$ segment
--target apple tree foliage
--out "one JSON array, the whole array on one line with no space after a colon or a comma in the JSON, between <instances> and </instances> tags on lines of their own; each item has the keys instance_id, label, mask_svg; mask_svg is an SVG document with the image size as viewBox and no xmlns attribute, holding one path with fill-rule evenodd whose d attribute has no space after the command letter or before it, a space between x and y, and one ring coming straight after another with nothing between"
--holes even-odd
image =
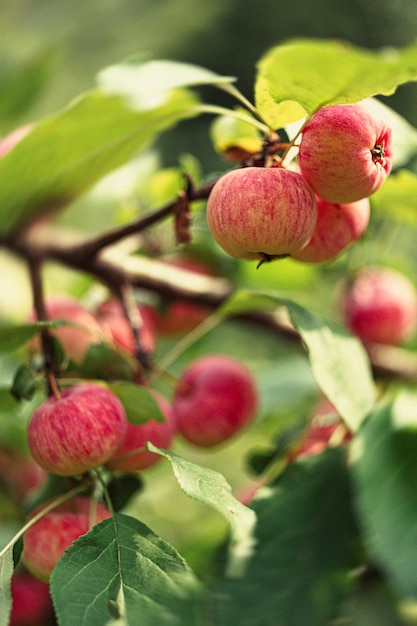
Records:
<instances>
[{"instance_id":1,"label":"apple tree foliage","mask_svg":"<svg viewBox=\"0 0 417 626\"><path fill-rule=\"evenodd\" d=\"M178 441L169 451L147 444L161 458L157 470L132 478L102 473L96 489L103 489L113 502L113 515L73 543L58 563L49 582L57 619L60 626L155 625L323 626L341 624L417 624L417 342L398 348L377 347L369 351L341 325L334 302L338 282L358 265L380 263L398 267L415 280L417 261L415 253L417 178L411 163L417 154L417 131L389 107L389 97L402 84L417 80L417 46L371 52L340 41L292 40L267 51L258 64L252 104L236 89L234 77L221 76L203 68L173 61L129 59L99 73L97 86L53 114L37 121L31 132L0 160L0 245L13 256L21 257L34 278L52 261L63 274L70 268L72 293L87 300L98 289L126 283L146 298L181 298L205 303L212 311L200 326L179 338L159 341L148 383L167 393L167 385L195 355L222 351L246 362L259 382L261 405L255 424L219 452L199 452ZM157 139L176 125L203 115L215 149L224 154L231 150L257 151L268 132L279 130L291 138L303 119L325 105L354 103L373 96L385 96L382 108L394 130L394 170L382 188L371 198L372 222L364 238L331 264L313 267L288 259L269 262L256 269L252 262L229 259L213 242L204 222L204 203L219 172L204 172L191 154L179 154L177 167L161 167L153 147ZM1 375L0 404L0 443L24 450L27 419L45 396L44 373L30 366L24 344L42 327L3 317L0 328ZM0 626L7 625L11 606L10 579L20 556L28 508L54 494L59 498L84 486L51 476L42 491L23 504L12 502L6 489L0 490ZM141 423L155 416L155 401L145 388L131 384L136 363L104 345L94 348L76 373L77 378L105 379L121 400L131 421ZM288 460L306 427L308 413L323 395L331 401L353 438L345 445L329 445L323 452ZM203 283L189 283L187 272L171 273L153 255L188 247L211 261L214 276ZM237 496L245 482L262 486L245 505ZM230 109L210 103L210 90L220 90L230 98ZM33 224L46 224L40 237L31 237ZM234 166L225 160L224 172Z\"/></svg>"}]
</instances>

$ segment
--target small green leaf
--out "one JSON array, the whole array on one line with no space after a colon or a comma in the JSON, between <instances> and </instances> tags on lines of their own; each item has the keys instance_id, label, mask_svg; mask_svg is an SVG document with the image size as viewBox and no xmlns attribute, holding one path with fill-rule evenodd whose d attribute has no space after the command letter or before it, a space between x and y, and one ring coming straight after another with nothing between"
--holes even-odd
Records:
<instances>
[{"instance_id":1,"label":"small green leaf","mask_svg":"<svg viewBox=\"0 0 417 626\"><path fill-rule=\"evenodd\" d=\"M36 378L33 371L27 365L21 364L18 368L15 374L12 386L10 392L15 399L19 400L24 399L31 400L36 392L37 386Z\"/></svg>"},{"instance_id":2,"label":"small green leaf","mask_svg":"<svg viewBox=\"0 0 417 626\"><path fill-rule=\"evenodd\" d=\"M250 153L254 153L258 151L262 148L262 139L258 130L253 125L233 116L222 115L215 119L210 128L210 133L211 139L215 148L218 152L223 153L232 148L239 148L244 151ZM242 109L237 109L237 111L248 114Z\"/></svg>"},{"instance_id":3,"label":"small green leaf","mask_svg":"<svg viewBox=\"0 0 417 626\"><path fill-rule=\"evenodd\" d=\"M385 401L369 416L353 443L351 458L357 508L366 546L373 560L385 571L397 593L404 599L417 599L417 585L415 555L417 536L416 514L417 508L417 468L416 464L417 450L417 394L415 390L402 391L392 402Z\"/></svg>"},{"instance_id":4,"label":"small green leaf","mask_svg":"<svg viewBox=\"0 0 417 626\"><path fill-rule=\"evenodd\" d=\"M134 424L141 424L151 420L162 422L166 420L159 406L151 392L145 387L131 383L116 383L108 386L120 399L125 409L129 421Z\"/></svg>"},{"instance_id":5,"label":"small green leaf","mask_svg":"<svg viewBox=\"0 0 417 626\"><path fill-rule=\"evenodd\" d=\"M13 560L13 549L12 547L0 556L0 626L9 626L9 618L12 605L11 588L11 579L14 571Z\"/></svg>"},{"instance_id":6,"label":"small green leaf","mask_svg":"<svg viewBox=\"0 0 417 626\"><path fill-rule=\"evenodd\" d=\"M228 567L228 575L233 576L241 575L247 560L251 555L254 547L254 541L253 536L256 523L256 517L253 511L240 503L232 494L232 489L222 474L210 468L200 466L165 450L160 449L149 442L147 446L148 450L165 457L171 462L174 473L179 485L186 495L213 508L223 515L230 524L231 532L230 557Z\"/></svg>"},{"instance_id":7,"label":"small green leaf","mask_svg":"<svg viewBox=\"0 0 417 626\"><path fill-rule=\"evenodd\" d=\"M340 103L353 103L377 95L391 95L400 84L417 80L417 43L403 49L384 49L373 51L359 48L347 42L332 40L299 39L289 41L269 50L258 64L258 75L255 91L257 109L266 120L273 118L277 127L281 127L294 120L292 115L288 116L287 109L290 103L298 103L309 116L320 107Z\"/></svg>"},{"instance_id":8,"label":"small green leaf","mask_svg":"<svg viewBox=\"0 0 417 626\"><path fill-rule=\"evenodd\" d=\"M128 354L113 348L109 345L105 343L97 343L89 346L83 361L80 367L80 371L83 377L88 378L101 378L104 380L127 380L131 378L135 371L136 365L133 358Z\"/></svg>"},{"instance_id":9,"label":"small green leaf","mask_svg":"<svg viewBox=\"0 0 417 626\"><path fill-rule=\"evenodd\" d=\"M198 616L202 589L201 585L185 562L175 549L156 535L146 526L132 517L116 513L114 519L106 520L93 527L91 531L74 542L57 564L51 576L51 591L59 623L63 626L97 626L123 624L127 626L142 624L149 626L169 625L174 626L199 626Z\"/></svg>"},{"instance_id":10,"label":"small green leaf","mask_svg":"<svg viewBox=\"0 0 417 626\"><path fill-rule=\"evenodd\" d=\"M55 322L39 322L30 324L10 326L0 326L0 353L10 352L17 349L26 343L30 339L39 332L42 327L49 327L54 328L59 325Z\"/></svg>"}]
</instances>

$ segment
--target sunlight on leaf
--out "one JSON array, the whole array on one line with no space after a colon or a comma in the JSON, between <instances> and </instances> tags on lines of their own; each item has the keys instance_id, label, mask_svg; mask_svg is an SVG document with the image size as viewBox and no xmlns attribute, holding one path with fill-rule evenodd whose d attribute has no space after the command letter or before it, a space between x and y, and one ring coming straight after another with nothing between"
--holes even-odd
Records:
<instances>
[{"instance_id":1,"label":"sunlight on leaf","mask_svg":"<svg viewBox=\"0 0 417 626\"><path fill-rule=\"evenodd\" d=\"M289 101L298 103L309 116L320 107L340 103L353 103L377 95L390 95L403 83L417 80L417 44L401 50L388 48L374 51L359 48L347 42L332 40L299 39L289 41L271 49L259 62L256 89L256 103L261 115L268 119L273 116L276 124L283 126L291 120L284 115L280 116L280 105Z\"/></svg>"},{"instance_id":2,"label":"sunlight on leaf","mask_svg":"<svg viewBox=\"0 0 417 626\"><path fill-rule=\"evenodd\" d=\"M179 485L186 495L215 509L226 518L230 525L232 534L231 539L229 563L227 571L229 576L239 576L243 574L247 559L251 556L254 546L254 540L253 536L256 524L256 517L253 511L239 502L232 494L232 489L222 474L210 468L200 466L165 450L155 447L151 442L146 445L150 451L165 457L171 462L174 473Z\"/></svg>"}]
</instances>

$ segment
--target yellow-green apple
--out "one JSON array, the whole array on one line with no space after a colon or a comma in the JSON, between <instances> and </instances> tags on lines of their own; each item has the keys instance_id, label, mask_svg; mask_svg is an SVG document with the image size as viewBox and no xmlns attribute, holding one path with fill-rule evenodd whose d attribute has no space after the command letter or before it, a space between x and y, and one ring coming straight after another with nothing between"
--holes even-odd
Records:
<instances>
[{"instance_id":1,"label":"yellow-green apple","mask_svg":"<svg viewBox=\"0 0 417 626\"><path fill-rule=\"evenodd\" d=\"M357 272L353 280L344 285L340 295L340 302L341 312L345 325L365 343L400 344L410 339L414 334L417 328L417 292L415 286L407 276L396 270L385 267L370 267Z\"/></svg>"},{"instance_id":2,"label":"yellow-green apple","mask_svg":"<svg viewBox=\"0 0 417 626\"><path fill-rule=\"evenodd\" d=\"M54 336L58 339L68 357L78 363L82 362L89 347L94 343L98 343L103 340L103 332L98 322L90 312L74 298L66 295L56 295L48 298L45 303L45 307L48 319L49 321L64 320L71 323L71 325L63 325L51 331ZM40 341L38 335L28 342L28 347L31 352L40 352ZM37 320L35 311L32 311L28 319L29 323Z\"/></svg>"},{"instance_id":3,"label":"yellow-green apple","mask_svg":"<svg viewBox=\"0 0 417 626\"><path fill-rule=\"evenodd\" d=\"M312 263L323 263L334 259L340 254L352 243L361 237L368 225L370 217L370 203L368 198L364 198L355 202L344 204L330 203L317 196L318 218L312 237L301 249L292 253L292 258L300 261Z\"/></svg>"},{"instance_id":4,"label":"yellow-green apple","mask_svg":"<svg viewBox=\"0 0 417 626\"><path fill-rule=\"evenodd\" d=\"M302 175L318 195L329 202L343 204L352 202L371 195L383 184L392 167L392 131L380 114L373 107L372 101L364 101L356 104L346 105L334 105L322 108L314 114L303 129L298 156L298 162Z\"/></svg>"},{"instance_id":5,"label":"yellow-green apple","mask_svg":"<svg viewBox=\"0 0 417 626\"><path fill-rule=\"evenodd\" d=\"M53 610L52 599L49 592L49 585L35 577L28 571L23 568L19 568L14 571L11 581L12 608L9 622L9 626L44 626L51 623L53 615Z\"/></svg>"},{"instance_id":6,"label":"yellow-green apple","mask_svg":"<svg viewBox=\"0 0 417 626\"><path fill-rule=\"evenodd\" d=\"M173 398L172 407L177 431L188 441L198 446L209 447L220 443L229 438L251 422L255 416L258 406L258 391L254 377L247 367L229 356L218 354L210 354L198 358L190 363L180 377Z\"/></svg>"},{"instance_id":7,"label":"yellow-green apple","mask_svg":"<svg viewBox=\"0 0 417 626\"><path fill-rule=\"evenodd\" d=\"M317 219L317 207L314 193L299 173L279 167L248 167L230 171L222 176L213 187L207 203L207 222L216 242L230 255L237 258L267 260L271 258L287 256L304 245L311 238Z\"/></svg>"},{"instance_id":8,"label":"yellow-green apple","mask_svg":"<svg viewBox=\"0 0 417 626\"><path fill-rule=\"evenodd\" d=\"M25 566L34 576L43 581L48 582L53 569L68 547L77 539L89 531L97 523L111 517L109 510L102 504L85 497L78 497L65 502L42 517L27 530L24 536L24 544L22 556ZM51 501L44 503L32 512L31 519L48 505Z\"/></svg>"},{"instance_id":9,"label":"yellow-green apple","mask_svg":"<svg viewBox=\"0 0 417 626\"><path fill-rule=\"evenodd\" d=\"M80 475L105 463L117 450L124 438L127 427L127 420L124 408L119 399L107 388L98 383L82 382L63 391L58 399L53 395L39 405L30 419L28 426L28 442L30 450L35 460L50 473L63 476Z\"/></svg>"},{"instance_id":10,"label":"yellow-green apple","mask_svg":"<svg viewBox=\"0 0 417 626\"><path fill-rule=\"evenodd\" d=\"M153 390L152 393L160 409L165 418L163 422L153 419L141 424L128 423L126 434L121 445L114 456L110 459L106 465L111 469L129 473L142 470L154 464L162 459L162 457L154 453L147 451L145 447L147 442L151 442L158 447L165 448L169 448L175 432L174 422L171 408L166 399Z\"/></svg>"}]
</instances>

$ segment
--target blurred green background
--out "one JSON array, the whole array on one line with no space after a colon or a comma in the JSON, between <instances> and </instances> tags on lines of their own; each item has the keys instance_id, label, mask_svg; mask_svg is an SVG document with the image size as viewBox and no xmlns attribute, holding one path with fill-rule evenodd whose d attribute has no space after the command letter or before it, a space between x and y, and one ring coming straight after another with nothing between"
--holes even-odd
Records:
<instances>
[{"instance_id":1,"label":"blurred green background","mask_svg":"<svg viewBox=\"0 0 417 626\"><path fill-rule=\"evenodd\" d=\"M415 0L313 0L265 0L260 3L250 0L212 0L206 3L188 0L67 0L5 0L0 7L0 91L13 84L15 97L2 104L0 111L0 134L19 123L55 111L83 90L92 87L96 71L129 55L140 53L156 58L167 58L200 64L220 73L236 76L239 89L251 98L257 61L268 48L288 38L299 37L342 38L364 47L373 48L408 45L417 37L417 4ZM164 145L166 161L174 160L180 149L192 150L197 156L215 166L215 156L212 148L207 149L206 129L200 133L202 121L198 120L184 129L180 126ZM413 84L400 89L390 101L412 124L417 125L417 85ZM216 93L211 95L211 100L226 97Z\"/></svg>"}]
</instances>

